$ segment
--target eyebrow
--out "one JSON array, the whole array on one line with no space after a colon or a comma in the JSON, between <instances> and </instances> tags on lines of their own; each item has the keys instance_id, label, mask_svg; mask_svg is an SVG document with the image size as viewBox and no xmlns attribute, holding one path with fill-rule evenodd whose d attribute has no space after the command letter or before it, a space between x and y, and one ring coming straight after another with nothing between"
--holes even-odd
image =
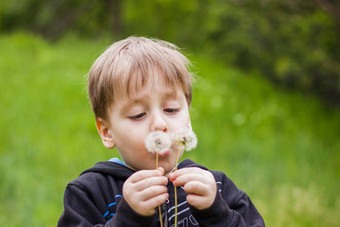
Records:
<instances>
[{"instance_id":1,"label":"eyebrow","mask_svg":"<svg viewBox=\"0 0 340 227\"><path fill-rule=\"evenodd\" d=\"M164 92L163 98L166 98L164 99L168 98L172 98L172 97L176 98L177 96L177 92L174 90L170 91L169 91L165 93Z\"/></svg>"},{"instance_id":2,"label":"eyebrow","mask_svg":"<svg viewBox=\"0 0 340 227\"><path fill-rule=\"evenodd\" d=\"M123 112L123 113L128 111L129 108L134 105L137 104L143 103L143 99L141 98L136 98L134 99L129 99L129 101L124 103L122 106L121 112Z\"/></svg>"}]
</instances>

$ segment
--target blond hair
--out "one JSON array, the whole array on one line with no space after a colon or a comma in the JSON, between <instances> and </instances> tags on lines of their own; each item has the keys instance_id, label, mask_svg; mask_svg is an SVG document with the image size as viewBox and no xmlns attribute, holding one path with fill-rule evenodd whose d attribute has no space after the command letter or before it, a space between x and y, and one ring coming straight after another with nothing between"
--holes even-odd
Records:
<instances>
[{"instance_id":1,"label":"blond hair","mask_svg":"<svg viewBox=\"0 0 340 227\"><path fill-rule=\"evenodd\" d=\"M93 111L96 117L107 118L107 112L109 107L113 104L117 94L127 94L128 96L132 93L144 87L151 77L163 77L166 85L172 88L179 88L183 91L189 106L192 98L192 90L191 86L193 77L189 70L190 66L189 60L180 52L178 47L168 42L156 39L152 39L143 37L131 37L114 43L100 55L91 67L88 77L88 90L89 98L91 102ZM151 73L155 70L158 70L162 73Z\"/></svg>"}]
</instances>

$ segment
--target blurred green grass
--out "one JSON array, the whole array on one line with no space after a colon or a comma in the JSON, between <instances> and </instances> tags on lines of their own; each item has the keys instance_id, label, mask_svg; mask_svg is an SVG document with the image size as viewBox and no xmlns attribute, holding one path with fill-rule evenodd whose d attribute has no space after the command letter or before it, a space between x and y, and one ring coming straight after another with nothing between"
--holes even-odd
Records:
<instances>
[{"instance_id":1,"label":"blurred green grass","mask_svg":"<svg viewBox=\"0 0 340 227\"><path fill-rule=\"evenodd\" d=\"M212 169L224 171L241 188L248 193L263 216L268 226L337 226L340 218L340 199L339 195L340 161L340 110L333 110L325 106L315 97L277 89L255 73L248 75L232 67L228 67L202 54L196 54L190 58L196 67L198 77L194 89L194 96L191 112L193 127L198 136L199 144L196 150L185 154L183 158L190 158ZM62 211L63 192L67 183L78 176L83 170L92 166L95 162L105 160L118 155L116 151L108 150L103 147L95 129L94 120L87 97L85 76L96 57L111 43L111 39L92 41L70 36L54 44L50 44L35 36L22 33L17 33L10 35L0 35L0 101L1 105L0 132L0 226L55 226Z\"/></svg>"}]
</instances>

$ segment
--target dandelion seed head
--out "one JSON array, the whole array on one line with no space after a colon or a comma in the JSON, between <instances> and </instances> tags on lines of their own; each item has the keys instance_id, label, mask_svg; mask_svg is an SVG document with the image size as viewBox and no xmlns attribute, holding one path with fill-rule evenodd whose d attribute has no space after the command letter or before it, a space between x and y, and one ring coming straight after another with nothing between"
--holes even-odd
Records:
<instances>
[{"instance_id":1,"label":"dandelion seed head","mask_svg":"<svg viewBox=\"0 0 340 227\"><path fill-rule=\"evenodd\" d=\"M145 145L148 151L152 153L155 153L162 154L169 150L172 144L170 136L166 133L162 131L155 131L148 134L145 140Z\"/></svg>"},{"instance_id":2,"label":"dandelion seed head","mask_svg":"<svg viewBox=\"0 0 340 227\"><path fill-rule=\"evenodd\" d=\"M196 135L192 130L191 128L181 128L175 132L174 137L178 144L180 144L184 146L184 150L189 151L195 148L196 148L198 141Z\"/></svg>"}]
</instances>

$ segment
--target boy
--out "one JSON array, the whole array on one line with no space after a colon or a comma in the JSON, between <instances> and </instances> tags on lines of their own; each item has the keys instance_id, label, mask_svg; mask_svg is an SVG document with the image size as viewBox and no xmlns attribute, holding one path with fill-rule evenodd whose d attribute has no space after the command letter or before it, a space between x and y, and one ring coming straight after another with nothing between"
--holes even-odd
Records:
<instances>
[{"instance_id":1,"label":"boy","mask_svg":"<svg viewBox=\"0 0 340 227\"><path fill-rule=\"evenodd\" d=\"M96 119L96 126L104 146L110 149L116 147L123 161L116 158L106 162L99 162L92 168L85 171L75 180L68 184L64 198L64 211L57 226L160 226L160 220L156 212L157 206L161 208L162 223L166 226L174 226L174 189L173 185L177 186L178 202L178 219L177 226L264 226L263 219L245 193L237 188L230 179L221 172L212 171L189 160L185 160L178 165L178 170L174 171L178 149L174 144L167 152L159 156L159 168L155 169L156 154L147 151L144 142L146 137L150 132L161 131L170 134L181 128L191 128L189 109L191 101L191 83L194 77L188 72L189 60L179 52L177 47L164 41L139 37L131 37L115 43L104 52L95 62L90 71L88 81L89 96Z\"/></svg>"}]
</instances>

